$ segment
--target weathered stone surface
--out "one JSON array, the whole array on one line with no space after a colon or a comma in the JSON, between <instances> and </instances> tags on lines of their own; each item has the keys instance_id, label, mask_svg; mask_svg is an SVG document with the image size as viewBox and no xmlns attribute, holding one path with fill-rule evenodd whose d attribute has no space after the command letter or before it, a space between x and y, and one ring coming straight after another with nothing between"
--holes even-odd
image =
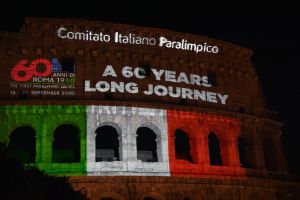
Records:
<instances>
[{"instance_id":1,"label":"weathered stone surface","mask_svg":"<svg viewBox=\"0 0 300 200\"><path fill-rule=\"evenodd\" d=\"M169 167L168 144L166 110L132 107L102 106L88 106L87 111L87 171L88 175L120 175L157 176L155 175L164 176L170 176ZM119 135L119 143L120 161L108 162L95 162L95 148L96 128L107 125L114 127L117 131ZM136 139L137 135L137 129L140 127L147 127L153 130L156 135L157 151L158 162L143 162L137 159Z\"/></svg>"}]
</instances>

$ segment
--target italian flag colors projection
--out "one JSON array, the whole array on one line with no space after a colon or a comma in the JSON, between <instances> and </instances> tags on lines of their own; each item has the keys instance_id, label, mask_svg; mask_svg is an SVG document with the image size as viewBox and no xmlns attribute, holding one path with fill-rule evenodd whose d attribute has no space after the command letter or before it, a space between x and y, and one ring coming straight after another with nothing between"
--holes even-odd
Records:
<instances>
[{"instance_id":1,"label":"italian flag colors projection","mask_svg":"<svg viewBox=\"0 0 300 200\"><path fill-rule=\"evenodd\" d=\"M238 149L236 142L240 132L240 119L213 114L182 111L134 107L116 106L106 106L60 105L46 106L12 105L0 107L1 127L0 141L8 144L9 153L17 157L21 157L26 162L36 166L50 174L61 175L87 175L96 176L117 175L156 176L193 176L207 173L220 174L225 173L235 175L244 173L240 165ZM211 152L210 145L215 145L216 152ZM211 143L212 139L216 142Z\"/></svg>"}]
</instances>

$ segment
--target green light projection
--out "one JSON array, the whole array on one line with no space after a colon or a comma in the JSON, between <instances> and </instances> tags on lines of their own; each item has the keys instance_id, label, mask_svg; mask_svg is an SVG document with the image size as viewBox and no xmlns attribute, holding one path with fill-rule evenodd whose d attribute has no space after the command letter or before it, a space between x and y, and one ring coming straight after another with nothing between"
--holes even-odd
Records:
<instances>
[{"instance_id":1,"label":"green light projection","mask_svg":"<svg viewBox=\"0 0 300 200\"><path fill-rule=\"evenodd\" d=\"M29 106L21 105L9 105L7 106L0 106L0 119L1 123L0 130L0 142L4 142L8 144L10 139L9 136L16 128L24 126L31 127L35 130L36 148L35 161L34 165L49 174L62 175L86 175L86 106L78 105L71 106L59 105L46 105L36 106L27 105ZM80 161L75 163L53 163L52 158L53 135L56 128L63 124L67 124L75 127L79 131L80 151Z\"/></svg>"}]
</instances>

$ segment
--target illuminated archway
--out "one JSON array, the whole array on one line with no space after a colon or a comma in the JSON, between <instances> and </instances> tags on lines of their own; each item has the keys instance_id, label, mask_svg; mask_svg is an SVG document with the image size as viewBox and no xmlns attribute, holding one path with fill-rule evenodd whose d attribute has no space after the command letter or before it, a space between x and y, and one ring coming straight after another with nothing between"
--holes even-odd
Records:
<instances>
[{"instance_id":1,"label":"illuminated archway","mask_svg":"<svg viewBox=\"0 0 300 200\"><path fill-rule=\"evenodd\" d=\"M190 150L189 138L187 134L182 130L180 129L176 129L175 134L175 151L176 159L181 160L186 160L192 163L193 161L193 159L191 155Z\"/></svg>"},{"instance_id":2,"label":"illuminated archway","mask_svg":"<svg viewBox=\"0 0 300 200\"><path fill-rule=\"evenodd\" d=\"M138 159L144 162L158 162L157 150L156 135L150 128L146 127L141 127L139 128L138 128L136 133L137 135L137 139L136 137L137 143L137 159Z\"/></svg>"},{"instance_id":3,"label":"illuminated archway","mask_svg":"<svg viewBox=\"0 0 300 200\"><path fill-rule=\"evenodd\" d=\"M221 154L221 152L220 143L218 138L215 133L213 133L211 132L208 137L209 143L208 141L209 148L210 164L213 165L223 165Z\"/></svg>"},{"instance_id":4,"label":"illuminated archway","mask_svg":"<svg viewBox=\"0 0 300 200\"><path fill-rule=\"evenodd\" d=\"M116 161L120 160L119 151L119 145L118 134L117 130L114 127L106 125L100 127L96 129L95 133L97 134L96 137L96 153L95 158L96 162L103 161Z\"/></svg>"},{"instance_id":5,"label":"illuminated archway","mask_svg":"<svg viewBox=\"0 0 300 200\"><path fill-rule=\"evenodd\" d=\"M57 163L71 163L80 162L80 147L79 130L75 127L73 125L67 124L62 124L55 129L53 137L54 139L52 149L53 153L52 154L52 162Z\"/></svg>"}]
</instances>

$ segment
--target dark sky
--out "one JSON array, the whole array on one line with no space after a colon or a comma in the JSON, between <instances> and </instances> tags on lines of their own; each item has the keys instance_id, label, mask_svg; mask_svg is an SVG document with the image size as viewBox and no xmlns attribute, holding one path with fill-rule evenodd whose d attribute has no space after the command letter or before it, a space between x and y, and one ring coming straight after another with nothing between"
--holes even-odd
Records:
<instances>
[{"instance_id":1,"label":"dark sky","mask_svg":"<svg viewBox=\"0 0 300 200\"><path fill-rule=\"evenodd\" d=\"M254 50L253 60L262 83L263 89L267 98L267 101L271 108L278 113L278 119L284 123L282 139L285 151L287 154L291 170L300 174L300 162L297 160L299 151L300 131L298 119L300 119L300 88L298 70L300 66L300 53L299 49L300 43L300 17L292 16L218 16L202 12L204 8L189 9L180 7L174 8L160 7L144 9L146 8L107 9L104 7L98 6L86 8L81 8L81 5L62 8L58 5L43 9L24 9L11 15L0 14L1 19L0 28L1 31L18 31L26 16L35 17L74 18L86 19L155 27L169 29L182 32L192 33L226 41Z\"/></svg>"}]
</instances>

